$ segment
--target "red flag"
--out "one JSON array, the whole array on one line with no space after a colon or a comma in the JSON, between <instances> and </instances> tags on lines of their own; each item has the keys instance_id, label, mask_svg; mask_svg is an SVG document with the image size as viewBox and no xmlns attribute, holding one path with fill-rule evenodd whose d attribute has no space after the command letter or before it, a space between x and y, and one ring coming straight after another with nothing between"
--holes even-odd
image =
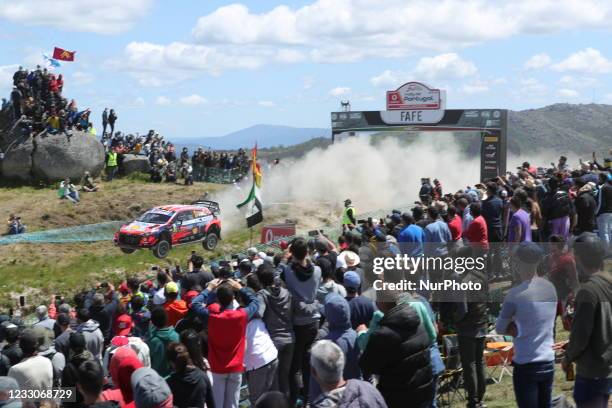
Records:
<instances>
[{"instance_id":1,"label":"red flag","mask_svg":"<svg viewBox=\"0 0 612 408\"><path fill-rule=\"evenodd\" d=\"M53 57L55 59L65 61L74 61L74 58L76 51L68 51L61 48L56 47L54 48Z\"/></svg>"}]
</instances>

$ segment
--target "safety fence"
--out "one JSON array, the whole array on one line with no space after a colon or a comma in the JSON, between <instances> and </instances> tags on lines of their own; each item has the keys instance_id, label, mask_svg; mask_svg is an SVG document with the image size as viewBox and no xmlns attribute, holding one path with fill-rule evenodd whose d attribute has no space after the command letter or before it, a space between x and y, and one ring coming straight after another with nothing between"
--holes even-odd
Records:
<instances>
[{"instance_id":1,"label":"safety fence","mask_svg":"<svg viewBox=\"0 0 612 408\"><path fill-rule=\"evenodd\" d=\"M36 244L47 243L66 243L93 242L111 240L115 232L125 221L112 221L107 222L70 227L31 232L15 235L11 235L0 237L0 245L6 245L22 243L32 243Z\"/></svg>"},{"instance_id":2,"label":"safety fence","mask_svg":"<svg viewBox=\"0 0 612 408\"><path fill-rule=\"evenodd\" d=\"M245 171L239 168L229 169L225 169L210 167L206 167L198 165L193 165L193 177L194 181L222 184L230 184L245 176Z\"/></svg>"}]
</instances>

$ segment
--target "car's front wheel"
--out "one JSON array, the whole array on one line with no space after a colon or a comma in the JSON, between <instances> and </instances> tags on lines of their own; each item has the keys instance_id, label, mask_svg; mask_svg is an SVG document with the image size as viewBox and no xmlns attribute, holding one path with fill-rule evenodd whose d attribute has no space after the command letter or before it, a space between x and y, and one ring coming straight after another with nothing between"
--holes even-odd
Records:
<instances>
[{"instance_id":1,"label":"car's front wheel","mask_svg":"<svg viewBox=\"0 0 612 408\"><path fill-rule=\"evenodd\" d=\"M204 249L211 251L215 249L218 243L219 239L216 233L212 232L208 233L204 241L203 240L203 245Z\"/></svg>"},{"instance_id":2,"label":"car's front wheel","mask_svg":"<svg viewBox=\"0 0 612 408\"><path fill-rule=\"evenodd\" d=\"M129 248L120 248L121 251L125 254L131 254L135 252L135 249Z\"/></svg>"},{"instance_id":3,"label":"car's front wheel","mask_svg":"<svg viewBox=\"0 0 612 408\"><path fill-rule=\"evenodd\" d=\"M162 259L168 256L168 255L170 251L170 244L168 240L162 238L159 241L153 248L153 253L155 257Z\"/></svg>"}]
</instances>

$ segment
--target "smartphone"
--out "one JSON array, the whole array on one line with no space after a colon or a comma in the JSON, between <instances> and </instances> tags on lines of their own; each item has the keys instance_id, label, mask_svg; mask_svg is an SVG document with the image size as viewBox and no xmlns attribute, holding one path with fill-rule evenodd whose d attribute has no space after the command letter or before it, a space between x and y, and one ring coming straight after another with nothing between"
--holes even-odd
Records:
<instances>
[{"instance_id":1,"label":"smartphone","mask_svg":"<svg viewBox=\"0 0 612 408\"><path fill-rule=\"evenodd\" d=\"M308 236L315 236L319 235L319 231L315 230L310 230L312 231L308 231Z\"/></svg>"},{"instance_id":2,"label":"smartphone","mask_svg":"<svg viewBox=\"0 0 612 408\"><path fill-rule=\"evenodd\" d=\"M369 221L362 219L360 219L356 221L358 222L356 223L361 224L365 224Z\"/></svg>"},{"instance_id":3,"label":"smartphone","mask_svg":"<svg viewBox=\"0 0 612 408\"><path fill-rule=\"evenodd\" d=\"M237 260L239 256L238 254L232 254L231 257L232 260Z\"/></svg>"},{"instance_id":4,"label":"smartphone","mask_svg":"<svg viewBox=\"0 0 612 408\"><path fill-rule=\"evenodd\" d=\"M19 303L20 307L24 307L25 305L25 296L21 295L19 298Z\"/></svg>"},{"instance_id":5,"label":"smartphone","mask_svg":"<svg viewBox=\"0 0 612 408\"><path fill-rule=\"evenodd\" d=\"M62 296L60 295L56 295L55 297L56 303L60 303L62 300Z\"/></svg>"}]
</instances>

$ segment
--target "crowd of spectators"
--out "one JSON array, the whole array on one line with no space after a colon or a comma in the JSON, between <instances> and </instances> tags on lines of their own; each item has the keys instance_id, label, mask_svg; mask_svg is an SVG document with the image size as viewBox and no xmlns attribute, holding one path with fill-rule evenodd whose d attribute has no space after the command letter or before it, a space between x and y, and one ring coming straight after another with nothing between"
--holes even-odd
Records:
<instances>
[{"instance_id":1,"label":"crowd of spectators","mask_svg":"<svg viewBox=\"0 0 612 408\"><path fill-rule=\"evenodd\" d=\"M119 131L114 132L114 120L108 134L103 130L102 141L107 152L106 163L108 180L112 180L114 173L122 168L123 155L132 154L146 156L149 162L151 181L156 182L175 182L182 178L187 186L195 181L207 181L214 175L222 174L226 175L231 173L235 175L234 179L238 178L249 169L249 159L243 148L234 153L214 151L200 147L190 156L188 148L184 147L180 152L176 151L175 145L153 130L144 135L123 134ZM107 116L117 118L112 108ZM103 113L103 123L105 117Z\"/></svg>"},{"instance_id":2,"label":"crowd of spectators","mask_svg":"<svg viewBox=\"0 0 612 408\"><path fill-rule=\"evenodd\" d=\"M63 134L70 138L72 128L95 134L95 130L89 118L90 114L90 109L79 110L74 99L69 101L63 94L64 80L62 74L57 75L38 65L30 71L20 66L13 76L13 88L9 100L2 99L2 110L8 113L13 125L17 123L25 134Z\"/></svg>"},{"instance_id":3,"label":"crowd of spectators","mask_svg":"<svg viewBox=\"0 0 612 408\"><path fill-rule=\"evenodd\" d=\"M575 364L574 400L579 407L607 407L612 379L612 277L603 267L610 246L610 219L612 215L612 178L609 164L587 163L572 171L563 157L555 167L540 173L525 162L519 171L452 194L444 194L440 181L434 189L425 178L420 192L422 202L409 213L394 212L382 220L361 219L354 207L339 238L333 242L322 232L280 243L280 250L261 252L251 247L246 254L205 266L203 258L195 253L187 261L188 266L153 270L155 276L131 277L123 282L103 283L68 300L57 297L36 309L37 323L26 329L18 316L1 316L0 391L20 387L77 386L78 401L63 405L83 407L237 407L245 397L254 407L435 407L440 379L446 368L438 344L443 334L456 334L468 407L484 407L487 385L482 356L489 333L513 336L513 386L518 407L551 407L557 348L563 349L562 369L569 373ZM485 284L498 277L513 282L492 322L488 318L495 306L486 299L459 299L440 303L432 293L408 290L389 298L372 293L370 264L375 256L390 257L403 253L415 257L485 257L489 266L484 274L469 269L455 278ZM555 344L555 323L559 314L570 333L568 341ZM496 246L504 240L511 251L500 255ZM416 271L437 280L435 269Z\"/></svg>"}]
</instances>

